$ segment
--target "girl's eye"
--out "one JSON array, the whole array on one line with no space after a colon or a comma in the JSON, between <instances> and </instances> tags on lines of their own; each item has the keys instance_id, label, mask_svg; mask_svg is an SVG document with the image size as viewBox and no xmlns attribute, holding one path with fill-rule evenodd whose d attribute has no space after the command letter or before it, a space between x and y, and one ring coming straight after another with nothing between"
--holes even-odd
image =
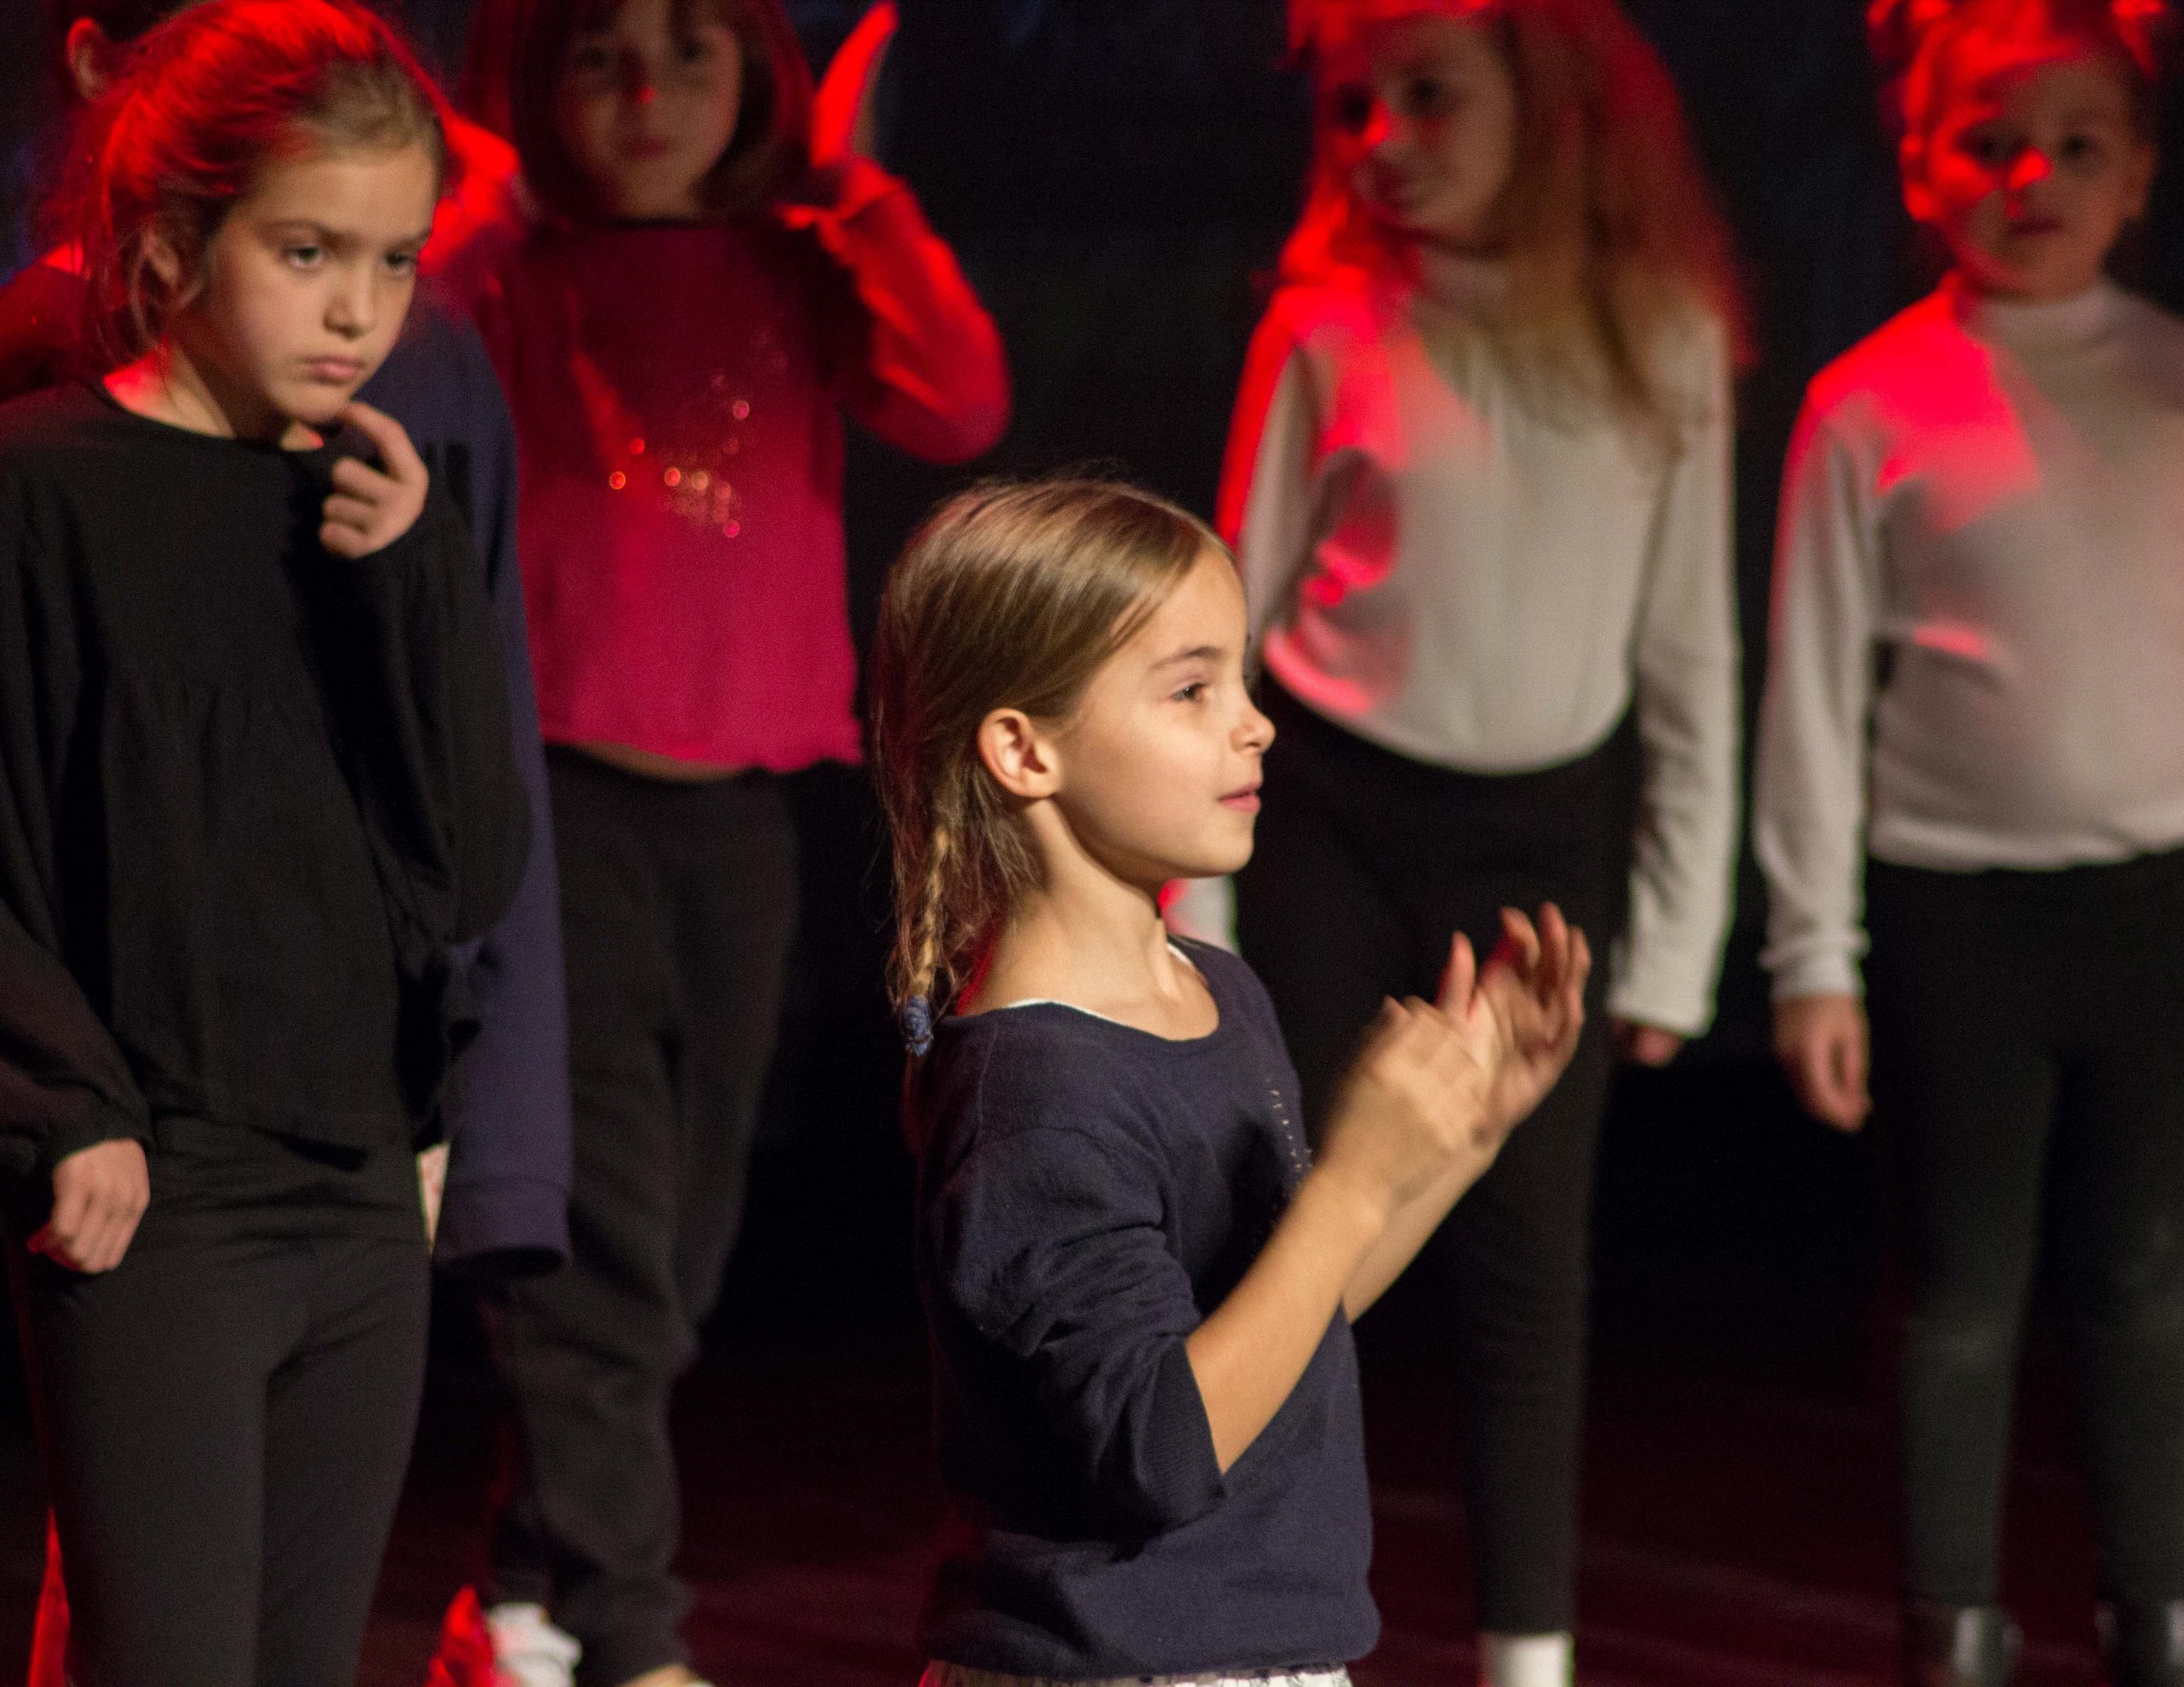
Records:
<instances>
[{"instance_id":1,"label":"girl's eye","mask_svg":"<svg viewBox=\"0 0 2184 1687\"><path fill-rule=\"evenodd\" d=\"M613 73L613 55L603 43L579 43L572 47L566 62L566 73L572 79L588 83L604 80Z\"/></svg>"},{"instance_id":2,"label":"girl's eye","mask_svg":"<svg viewBox=\"0 0 2184 1687\"><path fill-rule=\"evenodd\" d=\"M315 269L323 259L323 248L317 244L303 243L291 246L284 249L283 259L293 267L305 270Z\"/></svg>"},{"instance_id":3,"label":"girl's eye","mask_svg":"<svg viewBox=\"0 0 2184 1687\"><path fill-rule=\"evenodd\" d=\"M419 255L413 252L389 253L386 261L388 270L398 277L408 277L415 272L419 261Z\"/></svg>"},{"instance_id":4,"label":"girl's eye","mask_svg":"<svg viewBox=\"0 0 2184 1687\"><path fill-rule=\"evenodd\" d=\"M2085 163L2097 159L2102 150L2097 137L2088 134L2077 134L2066 137L2056 153L2057 158L2074 163Z\"/></svg>"},{"instance_id":5,"label":"girl's eye","mask_svg":"<svg viewBox=\"0 0 2184 1687\"><path fill-rule=\"evenodd\" d=\"M684 38L677 44L677 51L678 61L687 66L702 65L714 57L713 44L704 37Z\"/></svg>"},{"instance_id":6,"label":"girl's eye","mask_svg":"<svg viewBox=\"0 0 2184 1687\"><path fill-rule=\"evenodd\" d=\"M1337 89L1329 95L1327 107L1329 121L1337 131L1350 136L1362 135L1370 124L1374 105L1372 95L1362 87L1350 86Z\"/></svg>"},{"instance_id":7,"label":"girl's eye","mask_svg":"<svg viewBox=\"0 0 2184 1687\"><path fill-rule=\"evenodd\" d=\"M1195 702L1203 697L1208 689L1205 681L1195 681L1182 687L1173 695L1176 701Z\"/></svg>"},{"instance_id":8,"label":"girl's eye","mask_svg":"<svg viewBox=\"0 0 2184 1687\"><path fill-rule=\"evenodd\" d=\"M1404 102L1408 113L1415 119L1432 119L1445 117L1454 111L1459 102L1457 91L1453 84L1438 77L1426 76L1412 79L1405 91Z\"/></svg>"},{"instance_id":9,"label":"girl's eye","mask_svg":"<svg viewBox=\"0 0 2184 1687\"><path fill-rule=\"evenodd\" d=\"M1974 131L1965 138L1961 147L1966 155L1980 165L1991 167L2001 165L2007 161L2013 149L2006 137L1989 131Z\"/></svg>"}]
</instances>

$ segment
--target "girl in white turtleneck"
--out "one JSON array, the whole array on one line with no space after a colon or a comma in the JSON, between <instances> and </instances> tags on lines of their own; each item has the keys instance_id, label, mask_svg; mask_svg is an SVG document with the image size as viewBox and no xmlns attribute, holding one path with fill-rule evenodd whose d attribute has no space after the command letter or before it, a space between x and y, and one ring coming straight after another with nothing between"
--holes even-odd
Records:
<instances>
[{"instance_id":1,"label":"girl in white turtleneck","mask_svg":"<svg viewBox=\"0 0 2184 1687\"><path fill-rule=\"evenodd\" d=\"M1708 1023L1728 909L1736 810L1737 648L1728 544L1729 364L1737 313L1724 236L1689 149L1669 77L1612 0L1296 0L1292 36L1316 81L1317 147L1312 194L1246 373L1220 513L1240 558L1276 738L1266 757L1258 852L1236 884L1236 937L1270 990L1301 1074L1308 1120L1327 1116L1329 1087L1385 997L1431 996L1453 928L1490 945L1500 905L1554 897L1611 957L1583 1043L1565 1077L1449 1222L1440 1255L1461 1370L1466 1504L1487 1682L1503 1687L1568 1683L1590 1193L1600 1117L1615 1052L1658 1065Z\"/></svg>"},{"instance_id":2,"label":"girl in white turtleneck","mask_svg":"<svg viewBox=\"0 0 2184 1687\"><path fill-rule=\"evenodd\" d=\"M2106 279L2109 253L2145 207L2153 169L2155 0L1918 0L1876 7L1877 38L1908 67L1901 86L1906 201L1948 250L1948 280L1815 381L1788 466L1758 775L1755 845L1769 881L1777 1046L1808 1108L1845 1131L1876 1113L1902 1161L1909 1296L1901 1347L1908 1682L1972 1684L2007 1681L2017 1640L1996 1600L2000 1513L2019 1325L2044 1214L2051 1216L2081 1386L2112 1687L2184 1684L2184 324Z\"/></svg>"}]
</instances>

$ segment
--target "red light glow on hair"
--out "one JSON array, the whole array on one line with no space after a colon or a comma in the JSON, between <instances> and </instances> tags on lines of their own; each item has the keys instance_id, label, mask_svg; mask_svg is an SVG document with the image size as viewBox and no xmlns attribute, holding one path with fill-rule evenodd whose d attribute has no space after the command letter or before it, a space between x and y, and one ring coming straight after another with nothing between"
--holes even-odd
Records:
<instances>
[{"instance_id":1,"label":"red light glow on hair","mask_svg":"<svg viewBox=\"0 0 2184 1687\"><path fill-rule=\"evenodd\" d=\"M225 216L270 161L334 151L424 146L445 173L444 102L413 55L381 20L353 0L205 0L151 31L135 45L112 87L83 116L61 196L60 224L78 247L89 286L90 342L114 363L141 354L160 340L171 315L200 287L203 252Z\"/></svg>"}]
</instances>

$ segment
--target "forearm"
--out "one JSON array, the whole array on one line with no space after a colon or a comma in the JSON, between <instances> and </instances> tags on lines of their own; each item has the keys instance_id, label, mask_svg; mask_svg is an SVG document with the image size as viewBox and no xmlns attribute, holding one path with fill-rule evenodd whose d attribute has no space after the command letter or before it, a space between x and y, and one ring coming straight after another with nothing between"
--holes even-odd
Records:
<instances>
[{"instance_id":1,"label":"forearm","mask_svg":"<svg viewBox=\"0 0 2184 1687\"><path fill-rule=\"evenodd\" d=\"M1478 1174L1477 1167L1467 1162L1454 1167L1396 1213L1350 1276L1343 1295L1344 1312L1353 1323L1363 1315L1406 1270Z\"/></svg>"},{"instance_id":2,"label":"forearm","mask_svg":"<svg viewBox=\"0 0 2184 1687\"><path fill-rule=\"evenodd\" d=\"M1297 1384L1326 1333L1362 1263L1388 1227L1388 1214L1369 1199L1321 1171L1307 1177L1267 1245L1232 1293L1187 1340L1187 1352L1211 1429L1219 1467L1225 1474L1272 1419Z\"/></svg>"}]
</instances>

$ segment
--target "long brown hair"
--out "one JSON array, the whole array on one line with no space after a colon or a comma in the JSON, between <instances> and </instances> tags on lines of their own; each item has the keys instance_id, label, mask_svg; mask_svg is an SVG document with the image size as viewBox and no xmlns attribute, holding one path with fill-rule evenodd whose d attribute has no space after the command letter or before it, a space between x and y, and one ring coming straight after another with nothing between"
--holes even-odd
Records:
<instances>
[{"instance_id":1,"label":"long brown hair","mask_svg":"<svg viewBox=\"0 0 2184 1687\"><path fill-rule=\"evenodd\" d=\"M891 832L897 926L890 984L914 1049L932 1018L973 983L993 939L1039 873L1028 835L979 757L979 727L995 709L1016 708L1038 720L1066 720L1098 669L1137 631L1205 553L1228 554L1207 525L1172 503L1125 484L1069 479L980 486L943 504L911 541L884 590L873 662L871 718L875 774Z\"/></svg>"},{"instance_id":2,"label":"long brown hair","mask_svg":"<svg viewBox=\"0 0 2184 1687\"><path fill-rule=\"evenodd\" d=\"M624 0L518 0L513 19L497 4L482 8L477 26L489 50L491 33L504 35L503 83L494 84L491 60L476 54L465 71L465 95L485 122L503 121L521 159L526 183L543 206L565 218L581 218L595 214L593 187L566 152L555 109L569 44L580 31L612 19ZM742 96L736 131L700 189L705 206L724 217L760 212L802 178L809 163L813 91L810 70L781 0L677 0L677 5L717 13L737 37L742 49Z\"/></svg>"},{"instance_id":3,"label":"long brown hair","mask_svg":"<svg viewBox=\"0 0 2184 1687\"><path fill-rule=\"evenodd\" d=\"M1719 323L1739 360L1746 352L1745 314L1729 235L1691 144L1676 86L1658 56L1612 0L1291 0L1292 49L1310 68L1338 33L1371 21L1426 12L1443 13L1491 31L1518 89L1519 128L1513 172L1497 212L1512 274L1506 303L1489 328L1539 396L1591 409L1607 408L1672 439L1707 415L1712 395L1693 395L1676 369L1674 349L1699 319ZM1413 255L1369 217L1338 165L1325 113L1320 115L1305 210L1282 258L1285 278L1316 281L1342 269L1410 272Z\"/></svg>"}]
</instances>

